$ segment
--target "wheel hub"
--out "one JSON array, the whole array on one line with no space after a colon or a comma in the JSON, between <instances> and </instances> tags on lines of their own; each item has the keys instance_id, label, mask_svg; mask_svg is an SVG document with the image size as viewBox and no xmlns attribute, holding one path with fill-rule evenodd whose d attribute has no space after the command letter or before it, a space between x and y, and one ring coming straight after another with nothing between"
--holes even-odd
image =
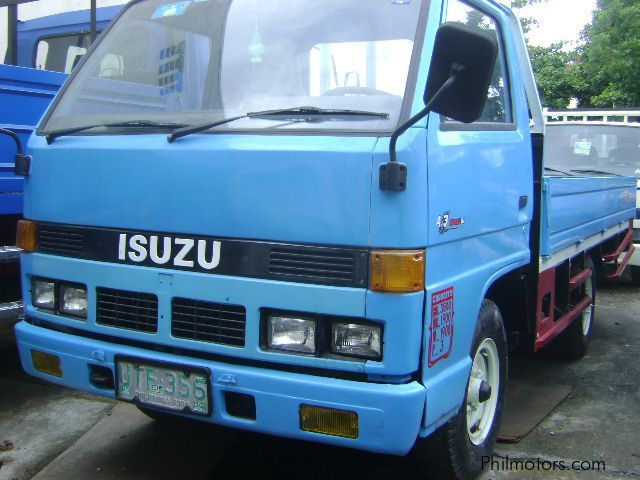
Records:
<instances>
[{"instance_id":1,"label":"wheel hub","mask_svg":"<svg viewBox=\"0 0 640 480\"><path fill-rule=\"evenodd\" d=\"M469 438L475 445L481 444L486 438L491 430L496 411L499 386L500 366L498 352L495 342L488 337L480 345L475 356L470 377L467 394L466 415Z\"/></svg>"}]
</instances>

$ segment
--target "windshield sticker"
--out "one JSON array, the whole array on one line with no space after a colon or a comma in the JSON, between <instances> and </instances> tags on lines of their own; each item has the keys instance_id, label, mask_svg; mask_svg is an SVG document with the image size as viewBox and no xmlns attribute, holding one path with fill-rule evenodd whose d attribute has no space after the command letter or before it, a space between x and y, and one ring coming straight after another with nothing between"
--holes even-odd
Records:
<instances>
[{"instance_id":1,"label":"windshield sticker","mask_svg":"<svg viewBox=\"0 0 640 480\"><path fill-rule=\"evenodd\" d=\"M453 343L454 325L454 287L449 288L432 293L431 316L431 322L429 336L429 346L428 367L432 367L441 360L448 358L451 353Z\"/></svg>"},{"instance_id":2,"label":"windshield sticker","mask_svg":"<svg viewBox=\"0 0 640 480\"><path fill-rule=\"evenodd\" d=\"M169 4L159 7L154 13L151 18L154 19L166 17L176 16L183 15L189 6L192 2L192 0L185 1Z\"/></svg>"},{"instance_id":3,"label":"windshield sticker","mask_svg":"<svg viewBox=\"0 0 640 480\"><path fill-rule=\"evenodd\" d=\"M590 155L591 149L591 145L592 145L590 141L576 141L574 147L573 152L575 155L588 156Z\"/></svg>"}]
</instances>

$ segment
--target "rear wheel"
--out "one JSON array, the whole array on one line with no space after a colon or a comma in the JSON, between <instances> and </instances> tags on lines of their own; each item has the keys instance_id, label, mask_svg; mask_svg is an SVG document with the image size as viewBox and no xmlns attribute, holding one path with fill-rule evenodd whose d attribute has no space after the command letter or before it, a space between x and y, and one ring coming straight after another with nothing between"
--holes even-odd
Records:
<instances>
[{"instance_id":1,"label":"rear wheel","mask_svg":"<svg viewBox=\"0 0 640 480\"><path fill-rule=\"evenodd\" d=\"M584 282L582 288L584 295L590 296L592 300L590 305L578 316L556 340L556 348L559 353L564 356L571 359L578 359L583 357L587 350L595 317L596 285L595 272L595 268L591 259L587 257L586 267L591 269L594 274Z\"/></svg>"},{"instance_id":2,"label":"rear wheel","mask_svg":"<svg viewBox=\"0 0 640 480\"><path fill-rule=\"evenodd\" d=\"M632 282L633 286L640 286L640 267L636 266L632 266L630 267L630 271Z\"/></svg>"},{"instance_id":3,"label":"rear wheel","mask_svg":"<svg viewBox=\"0 0 640 480\"><path fill-rule=\"evenodd\" d=\"M482 458L491 455L498 433L505 398L507 375L507 342L500 312L493 302L485 300L480 311L470 353L473 363L463 403L457 415L428 438L418 440L413 452L426 478L459 480L472 479L482 471Z\"/></svg>"}]
</instances>

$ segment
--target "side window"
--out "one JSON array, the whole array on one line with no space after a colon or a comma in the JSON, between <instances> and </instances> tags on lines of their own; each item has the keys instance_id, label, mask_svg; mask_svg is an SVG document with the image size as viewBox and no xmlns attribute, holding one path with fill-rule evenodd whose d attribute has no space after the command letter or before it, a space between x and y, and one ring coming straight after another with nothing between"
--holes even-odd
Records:
<instances>
[{"instance_id":1,"label":"side window","mask_svg":"<svg viewBox=\"0 0 640 480\"><path fill-rule=\"evenodd\" d=\"M38 42L36 49L35 68L39 69L55 71L65 73L70 73L85 53L90 43L90 36L87 34L73 34L53 37L43 38Z\"/></svg>"},{"instance_id":2,"label":"side window","mask_svg":"<svg viewBox=\"0 0 640 480\"><path fill-rule=\"evenodd\" d=\"M513 123L513 119L509 85L503 44L499 27L492 17L459 0L449 0L446 20L460 23L490 32L498 37L499 52L491 83L489 89L487 102L482 115L478 122L489 123Z\"/></svg>"}]
</instances>

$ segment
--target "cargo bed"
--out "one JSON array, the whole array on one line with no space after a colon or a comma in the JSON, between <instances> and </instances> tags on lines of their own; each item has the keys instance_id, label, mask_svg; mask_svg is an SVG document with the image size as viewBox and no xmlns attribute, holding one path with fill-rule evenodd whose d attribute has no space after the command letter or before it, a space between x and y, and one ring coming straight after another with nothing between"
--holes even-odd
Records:
<instances>
[{"instance_id":1,"label":"cargo bed","mask_svg":"<svg viewBox=\"0 0 640 480\"><path fill-rule=\"evenodd\" d=\"M542 183L542 216L540 254L543 259L547 259L568 248L574 247L581 251L581 246L592 242L588 240L598 239L598 243L611 236L629 228L629 218L635 218L636 200L636 179L632 177L606 176L578 176L572 177L544 176Z\"/></svg>"}]
</instances>

